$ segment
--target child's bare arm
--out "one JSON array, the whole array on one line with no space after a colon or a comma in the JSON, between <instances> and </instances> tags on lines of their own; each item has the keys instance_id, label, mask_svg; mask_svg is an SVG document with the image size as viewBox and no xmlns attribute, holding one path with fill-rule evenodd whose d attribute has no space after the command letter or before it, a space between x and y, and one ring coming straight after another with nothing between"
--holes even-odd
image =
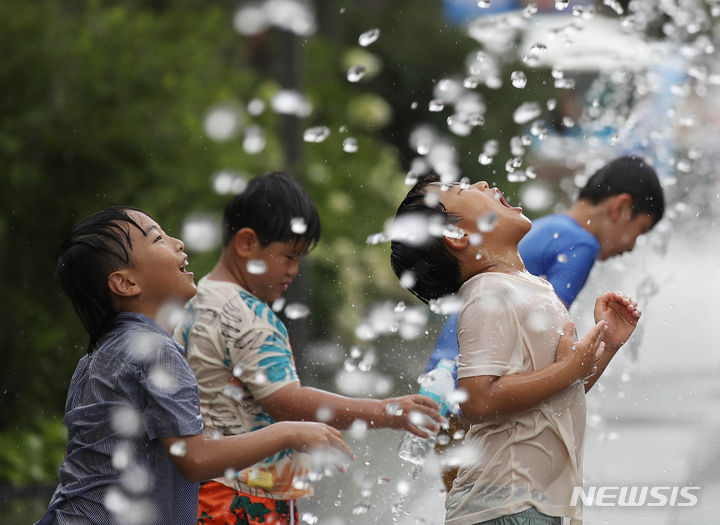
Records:
<instances>
[{"instance_id":1,"label":"child's bare arm","mask_svg":"<svg viewBox=\"0 0 720 525\"><path fill-rule=\"evenodd\" d=\"M589 391L607 367L619 349L628 339L633 332L642 313L638 308L637 301L620 292L606 292L596 300L594 313L596 322L602 320L608 324L603 339L606 344L606 349L596 366L592 375L586 379L585 386L586 392Z\"/></svg>"},{"instance_id":2,"label":"child's bare arm","mask_svg":"<svg viewBox=\"0 0 720 525\"><path fill-rule=\"evenodd\" d=\"M573 344L574 324L569 322L564 330L564 334L559 340L556 362L533 372L510 374L503 376L478 376L459 379L458 386L468 392L468 400L460 405L463 414L473 423L477 423L486 418L501 416L535 407L541 402L566 389L576 381L591 375L593 366L601 357L605 346L602 340L604 322L600 320L583 339Z\"/></svg>"},{"instance_id":3,"label":"child's bare arm","mask_svg":"<svg viewBox=\"0 0 720 525\"><path fill-rule=\"evenodd\" d=\"M354 459L354 455L348 447L339 431L327 425L319 423L280 422L250 433L222 437L218 439L207 439L203 435L163 438L162 442L176 467L188 481L197 482L223 476L227 469L242 470L264 459L281 450L288 448L306 452L310 450L331 447ZM183 445L172 446L181 441Z\"/></svg>"},{"instance_id":4,"label":"child's bare arm","mask_svg":"<svg viewBox=\"0 0 720 525\"><path fill-rule=\"evenodd\" d=\"M258 401L275 420L316 421L321 417L323 421L336 428L346 429L357 419L363 420L372 428L384 428L405 429L423 438L429 435L412 421L417 421L413 415L418 413L427 415L439 423L442 419L438 412L438 405L426 396L417 394L379 400L351 398L309 387L301 386L297 383L286 386L274 393ZM431 431L437 431L440 426L426 425ZM393 404L398 407L387 407ZM322 416L324 410L326 418Z\"/></svg>"}]
</instances>

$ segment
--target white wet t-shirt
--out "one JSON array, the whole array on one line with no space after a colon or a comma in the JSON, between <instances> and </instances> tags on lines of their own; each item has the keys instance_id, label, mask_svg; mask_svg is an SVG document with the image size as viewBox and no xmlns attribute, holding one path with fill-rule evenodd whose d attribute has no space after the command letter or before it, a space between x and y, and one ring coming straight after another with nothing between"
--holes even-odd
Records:
<instances>
[{"instance_id":1,"label":"white wet t-shirt","mask_svg":"<svg viewBox=\"0 0 720 525\"><path fill-rule=\"evenodd\" d=\"M465 445L471 453L462 465L446 501L446 525L469 525L520 512L530 507L550 516L571 517L574 523L581 518L581 507L570 505L573 487L582 485L582 451L586 412L584 386L578 381L569 388L525 411L473 425L465 437ZM487 375L498 376L535 371L553 363L562 328L570 320L567 311L547 281L526 273L509 274L488 272L474 276L464 283L459 292L464 302L458 321L458 339L459 345L458 378Z\"/></svg>"}]
</instances>

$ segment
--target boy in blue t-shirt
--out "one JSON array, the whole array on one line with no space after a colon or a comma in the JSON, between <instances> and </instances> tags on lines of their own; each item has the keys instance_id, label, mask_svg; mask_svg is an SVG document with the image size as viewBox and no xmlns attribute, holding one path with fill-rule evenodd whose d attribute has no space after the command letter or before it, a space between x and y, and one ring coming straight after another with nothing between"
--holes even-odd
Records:
<instances>
[{"instance_id":1,"label":"boy in blue t-shirt","mask_svg":"<svg viewBox=\"0 0 720 525\"><path fill-rule=\"evenodd\" d=\"M113 207L96 213L78 224L62 245L56 269L63 286L90 338L87 354L80 361L69 385L64 422L68 429L66 456L59 470L60 483L40 524L99 523L131 523L146 525L197 523L198 481L222 475L228 469L241 469L285 448L306 450L310 447L330 445L352 456L339 431L319 423L280 423L246 435L204 440L197 383L182 350L160 323L163 310L170 303L188 300L197 292L182 241L166 235L158 224L142 211L125 207Z\"/></svg>"}]
</instances>

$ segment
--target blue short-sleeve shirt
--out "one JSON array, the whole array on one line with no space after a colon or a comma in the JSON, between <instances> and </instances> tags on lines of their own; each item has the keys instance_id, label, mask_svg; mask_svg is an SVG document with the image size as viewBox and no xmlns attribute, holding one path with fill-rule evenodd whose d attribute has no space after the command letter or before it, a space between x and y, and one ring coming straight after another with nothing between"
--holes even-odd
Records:
<instances>
[{"instance_id":1,"label":"blue short-sleeve shirt","mask_svg":"<svg viewBox=\"0 0 720 525\"><path fill-rule=\"evenodd\" d=\"M534 275L543 276L550 282L559 298L569 307L573 302L584 285L597 257L600 247L597 239L569 216L562 214L552 214L533 221L531 229L520 242L518 248L527 270Z\"/></svg>"},{"instance_id":2,"label":"blue short-sleeve shirt","mask_svg":"<svg viewBox=\"0 0 720 525\"><path fill-rule=\"evenodd\" d=\"M196 380L184 356L182 347L154 320L137 313L123 312L116 316L114 327L92 352L81 359L72 378L67 398L64 422L68 429L67 455L60 468L60 482L53 496L46 523L86 523L191 524L197 521L198 485L186 480L175 467L159 438L200 435L203 428Z\"/></svg>"}]
</instances>

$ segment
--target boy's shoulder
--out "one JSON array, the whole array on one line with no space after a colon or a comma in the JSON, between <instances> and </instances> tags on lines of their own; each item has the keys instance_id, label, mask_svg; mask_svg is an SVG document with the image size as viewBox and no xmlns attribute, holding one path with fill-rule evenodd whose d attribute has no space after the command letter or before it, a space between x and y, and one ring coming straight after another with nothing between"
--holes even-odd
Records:
<instances>
[{"instance_id":1,"label":"boy's shoulder","mask_svg":"<svg viewBox=\"0 0 720 525\"><path fill-rule=\"evenodd\" d=\"M222 323L237 326L242 325L249 330L267 330L278 331L287 337L287 330L281 320L269 305L246 290L239 285L231 282L211 280L204 277L198 284L198 290L196 296L190 301L190 305L194 308L216 310Z\"/></svg>"},{"instance_id":2,"label":"boy's shoulder","mask_svg":"<svg viewBox=\"0 0 720 525\"><path fill-rule=\"evenodd\" d=\"M520 242L521 249L535 243L539 242L543 244L565 244L569 243L573 245L586 244L593 246L599 246L598 240L588 231L584 228L573 218L563 213L544 216L533 221L531 229L528 233Z\"/></svg>"}]
</instances>

